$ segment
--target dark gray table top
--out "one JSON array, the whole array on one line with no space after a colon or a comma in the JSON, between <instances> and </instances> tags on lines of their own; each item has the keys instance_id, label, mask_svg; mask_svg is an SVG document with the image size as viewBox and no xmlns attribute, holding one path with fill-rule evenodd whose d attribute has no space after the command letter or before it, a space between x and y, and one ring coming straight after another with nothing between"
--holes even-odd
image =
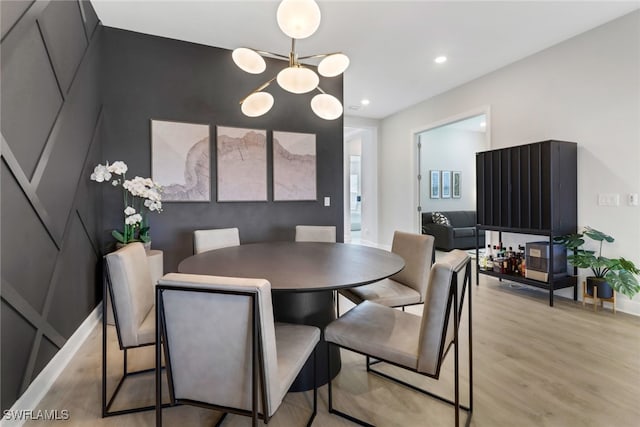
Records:
<instances>
[{"instance_id":1,"label":"dark gray table top","mask_svg":"<svg viewBox=\"0 0 640 427\"><path fill-rule=\"evenodd\" d=\"M348 288L375 282L393 275L404 268L404 260L399 256L390 252L365 246L337 243L293 242L267 242L249 244L214 250L198 254L185 259L178 265L178 272L187 273L250 278L264 278L270 282L273 291L316 291Z\"/></svg>"}]
</instances>

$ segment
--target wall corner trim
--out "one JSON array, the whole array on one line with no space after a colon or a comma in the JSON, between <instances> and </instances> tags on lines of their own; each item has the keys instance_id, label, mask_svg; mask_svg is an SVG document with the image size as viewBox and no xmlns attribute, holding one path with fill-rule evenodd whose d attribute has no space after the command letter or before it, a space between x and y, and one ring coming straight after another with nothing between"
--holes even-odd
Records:
<instances>
[{"instance_id":1,"label":"wall corner trim","mask_svg":"<svg viewBox=\"0 0 640 427\"><path fill-rule=\"evenodd\" d=\"M100 321L102 317L103 307L101 302L83 322L51 360L33 381L22 395L18 399L10 409L9 411L30 411L35 410L37 406L42 399L48 392L56 380ZM3 420L0 423L0 427L18 427L23 425L26 420Z\"/></svg>"}]
</instances>

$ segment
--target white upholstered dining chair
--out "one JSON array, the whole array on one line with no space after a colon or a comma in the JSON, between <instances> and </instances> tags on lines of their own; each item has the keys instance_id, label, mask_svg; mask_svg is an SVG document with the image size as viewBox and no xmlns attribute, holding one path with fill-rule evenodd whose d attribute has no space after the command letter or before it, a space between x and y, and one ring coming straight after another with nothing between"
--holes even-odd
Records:
<instances>
[{"instance_id":1,"label":"white upholstered dining chair","mask_svg":"<svg viewBox=\"0 0 640 427\"><path fill-rule=\"evenodd\" d=\"M129 244L114 252L105 255L105 269L103 291L103 301L106 301L107 293L111 297L115 328L120 349L123 353L123 374L111 396L107 398L107 360L108 350L107 327L107 315L103 312L102 363L102 417L118 415L154 409L155 405L112 411L111 407L125 379L136 374L152 372L153 368L139 371L129 372L127 366L127 360L128 350L155 344L155 318L153 285L147 259L147 255L142 244L138 242Z\"/></svg>"},{"instance_id":2,"label":"white upholstered dining chair","mask_svg":"<svg viewBox=\"0 0 640 427\"><path fill-rule=\"evenodd\" d=\"M295 242L321 242L336 243L336 226L319 226L297 225L296 227Z\"/></svg>"},{"instance_id":3,"label":"white upholstered dining chair","mask_svg":"<svg viewBox=\"0 0 640 427\"><path fill-rule=\"evenodd\" d=\"M254 427L260 417L266 424L279 407L291 385L307 360L313 355L313 367L315 372L315 349L320 337L320 330L314 326L274 323L270 283L265 280L171 273L166 275L160 280L156 289L157 319L157 340L163 342L171 403L193 405L225 412L251 416ZM156 348L156 402L162 402L160 375L161 350ZM317 382L314 377L312 412L307 425L311 425L317 410ZM156 409L156 425L162 425L162 411L159 403Z\"/></svg>"},{"instance_id":4,"label":"white upholstered dining chair","mask_svg":"<svg viewBox=\"0 0 640 427\"><path fill-rule=\"evenodd\" d=\"M206 251L228 247L236 246L240 246L239 232L239 228L225 228L221 229L194 230L194 253L198 254Z\"/></svg>"},{"instance_id":5,"label":"white upholstered dining chair","mask_svg":"<svg viewBox=\"0 0 640 427\"><path fill-rule=\"evenodd\" d=\"M429 280L429 275L434 258L434 236L417 234L395 231L391 251L405 259L405 266L403 270L384 280L367 285L341 290L341 294L356 304L359 304L364 301L369 301L390 307L404 307L408 305L420 304L424 302Z\"/></svg>"},{"instance_id":6,"label":"white upholstered dining chair","mask_svg":"<svg viewBox=\"0 0 640 427\"><path fill-rule=\"evenodd\" d=\"M459 408L468 412L466 426L471 420L473 404L472 357L470 267L470 258L464 251L454 250L433 266L428 285L422 316L418 316L368 301L358 305L330 324L325 329L325 339L329 344L353 351L431 378L439 379L442 365L449 350L453 347L454 363L454 401L412 385L381 372L371 369L367 363L366 370L438 399L455 407L455 425L459 426ZM459 336L458 332L466 291L469 327L468 333L469 375L469 407L460 404L459 389ZM328 384L328 400L329 412L343 417L362 425L370 424L334 408L331 379Z\"/></svg>"}]
</instances>

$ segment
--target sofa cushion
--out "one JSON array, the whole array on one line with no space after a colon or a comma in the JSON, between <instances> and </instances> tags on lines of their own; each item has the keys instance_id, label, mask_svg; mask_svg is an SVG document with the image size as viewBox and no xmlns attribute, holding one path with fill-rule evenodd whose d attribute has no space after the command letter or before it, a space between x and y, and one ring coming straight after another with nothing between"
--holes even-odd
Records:
<instances>
[{"instance_id":1,"label":"sofa cushion","mask_svg":"<svg viewBox=\"0 0 640 427\"><path fill-rule=\"evenodd\" d=\"M443 214L439 212L433 212L432 217L432 222L436 224L450 226L451 224L450 220Z\"/></svg>"},{"instance_id":2,"label":"sofa cushion","mask_svg":"<svg viewBox=\"0 0 640 427\"><path fill-rule=\"evenodd\" d=\"M475 236L475 228L473 227L461 227L459 228L454 228L453 232L454 238L463 237L471 237Z\"/></svg>"},{"instance_id":3,"label":"sofa cushion","mask_svg":"<svg viewBox=\"0 0 640 427\"><path fill-rule=\"evenodd\" d=\"M472 227L476 225L476 215L475 211L452 211L443 213L449 218L451 224L454 228L465 227Z\"/></svg>"}]
</instances>

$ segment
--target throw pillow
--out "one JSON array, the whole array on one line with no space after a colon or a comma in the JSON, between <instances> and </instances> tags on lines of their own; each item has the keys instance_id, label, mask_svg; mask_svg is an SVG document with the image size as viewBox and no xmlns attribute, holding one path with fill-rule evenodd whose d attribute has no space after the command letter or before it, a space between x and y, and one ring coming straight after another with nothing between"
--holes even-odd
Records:
<instances>
[{"instance_id":1,"label":"throw pillow","mask_svg":"<svg viewBox=\"0 0 640 427\"><path fill-rule=\"evenodd\" d=\"M450 220L443 214L439 212L433 212L432 217L432 219L433 223L441 225L450 226L451 226Z\"/></svg>"}]
</instances>

